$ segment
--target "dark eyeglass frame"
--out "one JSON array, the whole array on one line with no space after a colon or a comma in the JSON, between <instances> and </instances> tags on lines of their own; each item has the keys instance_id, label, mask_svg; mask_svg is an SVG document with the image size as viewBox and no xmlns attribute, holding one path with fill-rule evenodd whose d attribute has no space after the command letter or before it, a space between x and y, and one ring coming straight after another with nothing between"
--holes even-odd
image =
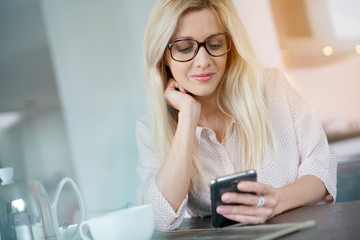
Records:
<instances>
[{"instance_id":1,"label":"dark eyeglass frame","mask_svg":"<svg viewBox=\"0 0 360 240\"><path fill-rule=\"evenodd\" d=\"M214 57L218 57L222 56L226 54L230 51L231 47L231 40L229 34L225 33L218 33L220 34L215 34L210 36L203 41L204 42L199 42L193 39L183 39L175 40L174 42L167 44L167 47L170 51L171 58L175 61L180 62L187 62L193 60L196 56L199 51L200 47L203 46L209 55ZM184 41L185 40L189 40L193 41L197 43L197 47L195 51L193 56L190 59L186 60L177 60L173 57L172 52L172 48L173 44L180 41ZM226 38L229 38L229 44L228 49L226 52L219 55L215 55L210 53L206 46L206 42L211 38L212 38L219 35L225 35Z\"/></svg>"}]
</instances>

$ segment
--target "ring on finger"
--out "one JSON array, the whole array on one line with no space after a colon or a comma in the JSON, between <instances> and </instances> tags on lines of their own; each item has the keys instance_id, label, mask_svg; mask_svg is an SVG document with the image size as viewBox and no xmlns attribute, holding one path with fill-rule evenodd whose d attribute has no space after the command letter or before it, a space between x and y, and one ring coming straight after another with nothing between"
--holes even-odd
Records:
<instances>
[{"instance_id":1,"label":"ring on finger","mask_svg":"<svg viewBox=\"0 0 360 240\"><path fill-rule=\"evenodd\" d=\"M259 194L258 197L259 197L259 201L257 205L256 204L256 208L259 208L264 206L265 202L265 197Z\"/></svg>"}]
</instances>

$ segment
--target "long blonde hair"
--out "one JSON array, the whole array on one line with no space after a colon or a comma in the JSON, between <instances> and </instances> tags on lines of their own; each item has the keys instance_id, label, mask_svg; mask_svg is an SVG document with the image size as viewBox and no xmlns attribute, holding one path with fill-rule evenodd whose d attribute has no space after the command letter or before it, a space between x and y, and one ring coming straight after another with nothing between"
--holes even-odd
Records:
<instances>
[{"instance_id":1,"label":"long blonde hair","mask_svg":"<svg viewBox=\"0 0 360 240\"><path fill-rule=\"evenodd\" d=\"M262 162L266 148L270 143L274 144L274 136L268 116L263 88L263 71L255 56L245 29L240 20L231 0L159 0L151 11L145 30L144 45L144 72L146 80L151 126L155 151L160 159L164 160L169 149L176 130L177 120L171 107L167 106L163 94L168 81L164 58L167 45L177 29L179 20L184 14L190 11L199 10L207 8L213 10L226 32L230 34L232 41L232 46L228 56L226 69L218 90L218 104L220 109L234 120L240 137L239 154L242 158L241 165L242 169L257 169ZM193 154L193 169L191 175L191 186L203 188L203 175L196 148Z\"/></svg>"}]
</instances>

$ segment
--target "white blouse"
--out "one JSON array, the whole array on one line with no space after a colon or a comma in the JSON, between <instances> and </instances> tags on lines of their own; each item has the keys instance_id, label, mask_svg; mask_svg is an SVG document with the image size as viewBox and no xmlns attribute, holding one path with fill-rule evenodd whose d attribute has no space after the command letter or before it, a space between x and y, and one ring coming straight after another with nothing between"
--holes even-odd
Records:
<instances>
[{"instance_id":1,"label":"white blouse","mask_svg":"<svg viewBox=\"0 0 360 240\"><path fill-rule=\"evenodd\" d=\"M277 143L277 150L267 149L265 153L265 158L261 167L257 169L258 181L276 188L286 185L305 175L313 175L319 178L325 185L329 193L321 202L335 202L336 197L337 165L337 155L329 149L327 139L322 127L315 114L289 84L282 73L276 69L265 69L265 91L268 111ZM138 172L142 181L141 186L137 193L137 198L140 204L152 204L154 211L156 229L164 231L176 229L181 223L187 210L190 215L203 217L211 215L210 189L195 192L190 190L176 213L169 203L159 190L155 182L155 178L161 166L161 161L154 154L150 124L150 118L146 116L137 121L136 132L139 154ZM218 177L241 171L238 150L239 137L236 129L233 125L227 148L224 143L220 143L212 129L197 126L196 135L199 145L199 157L207 183Z\"/></svg>"}]
</instances>

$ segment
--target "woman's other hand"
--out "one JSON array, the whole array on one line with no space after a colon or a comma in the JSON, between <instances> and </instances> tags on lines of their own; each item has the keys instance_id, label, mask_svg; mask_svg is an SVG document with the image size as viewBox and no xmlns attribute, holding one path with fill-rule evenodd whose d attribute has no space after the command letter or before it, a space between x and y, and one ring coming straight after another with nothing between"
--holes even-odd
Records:
<instances>
[{"instance_id":1,"label":"woman's other hand","mask_svg":"<svg viewBox=\"0 0 360 240\"><path fill-rule=\"evenodd\" d=\"M177 128L169 150L156 178L156 184L160 191L165 197L172 207L175 212L176 212L184 200L189 190L192 167L195 132L196 127L200 118L201 104L193 97L172 78L170 78L164 93L164 97L168 105L178 110L179 111Z\"/></svg>"},{"instance_id":2,"label":"woman's other hand","mask_svg":"<svg viewBox=\"0 0 360 240\"><path fill-rule=\"evenodd\" d=\"M180 85L177 81L172 78L170 78L168 82L167 88L166 88L164 93L164 97L167 103L168 104L179 111L181 115L182 114L190 114L191 118L194 122L196 124L198 123L200 116L201 108L201 104L182 87Z\"/></svg>"},{"instance_id":3,"label":"woman's other hand","mask_svg":"<svg viewBox=\"0 0 360 240\"><path fill-rule=\"evenodd\" d=\"M232 192L224 193L221 198L224 203L230 203L242 204L240 205L224 205L218 206L217 211L220 214L229 219L239 222L255 224L259 224L263 223L268 219L280 213L279 209L280 195L279 191L281 191L263 183L247 181L243 181L238 184L238 190L245 193L236 193ZM259 207L258 204L262 202L260 201L261 195L265 201L262 206Z\"/></svg>"}]
</instances>

